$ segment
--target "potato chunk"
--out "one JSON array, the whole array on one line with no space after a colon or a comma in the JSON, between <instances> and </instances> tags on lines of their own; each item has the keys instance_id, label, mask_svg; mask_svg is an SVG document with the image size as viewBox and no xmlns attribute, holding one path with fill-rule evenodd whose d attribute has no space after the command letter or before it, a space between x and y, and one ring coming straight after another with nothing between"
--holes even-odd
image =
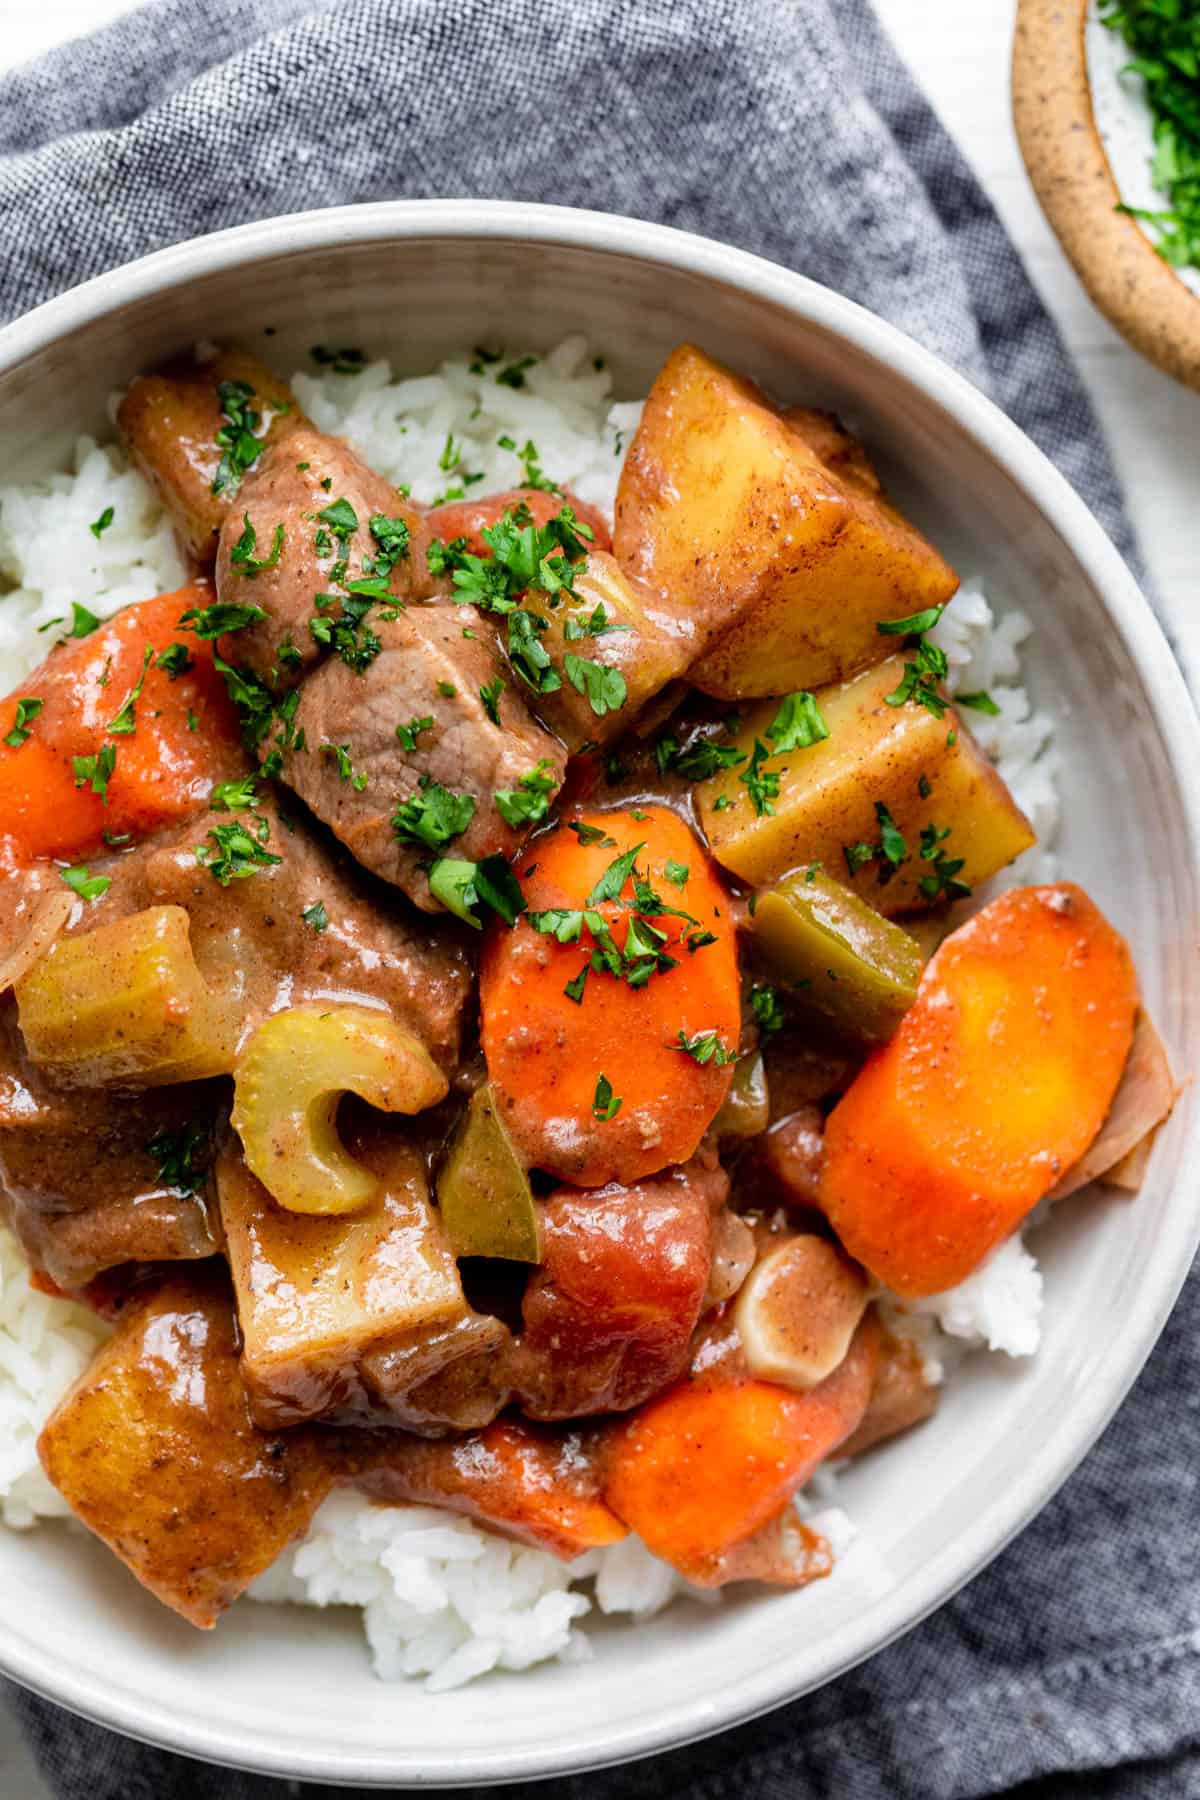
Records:
<instances>
[{"instance_id":1,"label":"potato chunk","mask_svg":"<svg viewBox=\"0 0 1200 1800\"><path fill-rule=\"evenodd\" d=\"M862 458L849 457L824 416L805 412L782 418L753 384L733 375L690 344L674 351L657 378L624 467L617 496L614 551L624 571L679 607L696 656L688 678L715 696L738 699L827 684L881 659L887 647L876 632L876 621L901 617L952 597L958 578L934 548L872 489ZM837 456L838 473L821 458L823 449Z\"/></svg>"},{"instance_id":2,"label":"potato chunk","mask_svg":"<svg viewBox=\"0 0 1200 1800\"><path fill-rule=\"evenodd\" d=\"M780 778L779 795L765 803L774 809L760 816L741 778L748 764L720 772L697 788L702 823L716 857L745 880L762 885L814 863L850 884L886 916L932 904L942 896L922 889L921 882L937 888L936 856L963 861L956 880L973 887L991 876L1035 842L1034 833L1000 777L951 710L940 719L912 701L893 708L885 700L903 678L904 659L897 657L839 686L823 690L816 696L830 736L806 748L770 756L762 768ZM746 715L738 732L738 747L750 757L756 741L764 744L778 703L770 700ZM904 839L905 853L898 865L885 854L879 807L884 807ZM930 827L947 834L932 844Z\"/></svg>"},{"instance_id":3,"label":"potato chunk","mask_svg":"<svg viewBox=\"0 0 1200 1800\"><path fill-rule=\"evenodd\" d=\"M156 373L137 378L123 397L117 415L118 429L133 462L158 491L185 549L203 565L215 558L220 528L241 483L236 467L222 470L227 448L217 441L219 432L234 429L221 404L220 386L230 383L257 421L246 420L250 435L272 445L304 421L290 388L255 357L231 350L203 363L184 357ZM243 453L233 461L244 468L250 459Z\"/></svg>"},{"instance_id":4,"label":"potato chunk","mask_svg":"<svg viewBox=\"0 0 1200 1800\"><path fill-rule=\"evenodd\" d=\"M385 1405L363 1370L364 1359L403 1345L429 1350L430 1354L404 1358L405 1386L415 1386L463 1350L448 1329L469 1316L454 1256L429 1199L421 1151L392 1127L361 1122L348 1134L354 1157L376 1177L379 1191L369 1208L352 1216L302 1215L277 1206L230 1143L217 1164L219 1199L243 1337L242 1371L256 1422L267 1427L319 1417L364 1415Z\"/></svg>"},{"instance_id":5,"label":"potato chunk","mask_svg":"<svg viewBox=\"0 0 1200 1800\"><path fill-rule=\"evenodd\" d=\"M173 1278L125 1312L114 1334L51 1416L39 1439L39 1455L47 1475L85 1525L104 1541L158 1599L198 1627L211 1628L221 1613L304 1531L336 1478L334 1441L304 1430L268 1437L252 1425L238 1368L236 1326L224 1272L211 1263Z\"/></svg>"}]
</instances>

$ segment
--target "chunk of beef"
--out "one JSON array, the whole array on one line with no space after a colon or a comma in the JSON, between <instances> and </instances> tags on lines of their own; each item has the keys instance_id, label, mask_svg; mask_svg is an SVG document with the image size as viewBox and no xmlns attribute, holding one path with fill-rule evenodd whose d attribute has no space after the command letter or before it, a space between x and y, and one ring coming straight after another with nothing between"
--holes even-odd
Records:
<instances>
[{"instance_id":1,"label":"chunk of beef","mask_svg":"<svg viewBox=\"0 0 1200 1800\"><path fill-rule=\"evenodd\" d=\"M635 1407L679 1375L688 1364L693 1333L705 1301L711 1273L714 1218L724 1202L728 1184L720 1166L699 1161L628 1188L615 1185L593 1190L559 1188L543 1207L544 1259L526 1290L513 1382L521 1406L534 1419L559 1419Z\"/></svg>"},{"instance_id":2,"label":"chunk of beef","mask_svg":"<svg viewBox=\"0 0 1200 1800\"><path fill-rule=\"evenodd\" d=\"M379 1177L380 1191L371 1206L344 1217L301 1215L280 1208L246 1167L239 1146L231 1137L222 1151L217 1172L221 1214L243 1336L242 1372L255 1421L266 1429L319 1418L329 1423L384 1418L425 1432L490 1421L509 1395L495 1384L498 1364L510 1337L501 1322L476 1315L466 1302L453 1255L429 1199L424 1156L406 1127L356 1109L345 1135L349 1152Z\"/></svg>"},{"instance_id":3,"label":"chunk of beef","mask_svg":"<svg viewBox=\"0 0 1200 1800\"><path fill-rule=\"evenodd\" d=\"M224 1083L208 1082L150 1091L134 1099L116 1098L101 1091L58 1092L23 1054L13 1001L0 1000L0 1213L6 1214L32 1266L65 1290L79 1290L105 1270L127 1262L188 1260L211 1256L218 1247L206 1203L204 1173L210 1127L224 1100Z\"/></svg>"},{"instance_id":4,"label":"chunk of beef","mask_svg":"<svg viewBox=\"0 0 1200 1800\"><path fill-rule=\"evenodd\" d=\"M492 717L481 690L493 687L502 669L494 626L471 606L431 605L412 608L378 628L383 648L362 674L333 657L304 682L294 723L304 747L284 750L282 776L364 866L403 889L420 908L437 910L425 871L441 855L476 861L496 853L512 857L529 829L506 822L496 793L521 791L522 780L536 770L545 780L544 803L552 801L565 773L565 754L560 744L533 720L509 672ZM404 807L406 822L396 826L397 807Z\"/></svg>"},{"instance_id":5,"label":"chunk of beef","mask_svg":"<svg viewBox=\"0 0 1200 1800\"><path fill-rule=\"evenodd\" d=\"M420 1442L400 1433L377 1433L364 1438L354 1455L356 1486L385 1501L405 1500L465 1513L494 1529L570 1560L588 1549L621 1540L628 1532L600 1497L600 1478L591 1437L577 1432L556 1432L505 1419L467 1437L439 1443Z\"/></svg>"},{"instance_id":6,"label":"chunk of beef","mask_svg":"<svg viewBox=\"0 0 1200 1800\"><path fill-rule=\"evenodd\" d=\"M305 819L285 811L268 791L251 811L211 811L102 865L112 884L104 898L81 909L72 929L84 929L156 904L180 905L189 913L191 946L202 974L211 985L233 993L243 1005L245 1035L271 1013L306 1000L360 1000L385 1008L418 1035L443 1068L456 1066L463 1018L472 988L472 965L459 928L414 918L385 887L376 885ZM250 872L223 885L212 869L221 867L222 851L212 833L236 823L261 831L266 822L261 852L280 861L255 863ZM196 859L199 847L210 861L206 867Z\"/></svg>"},{"instance_id":7,"label":"chunk of beef","mask_svg":"<svg viewBox=\"0 0 1200 1800\"><path fill-rule=\"evenodd\" d=\"M218 443L218 434L231 429L231 420L222 408L220 392L223 383L250 390L240 398L256 421L246 420L250 435L272 447L304 423L291 389L255 357L231 350L205 362L183 357L157 373L136 378L124 396L117 413L118 428L132 461L157 489L186 551L204 566L213 562L219 530L232 504L239 498L240 474L227 463L228 446Z\"/></svg>"},{"instance_id":8,"label":"chunk of beef","mask_svg":"<svg viewBox=\"0 0 1200 1800\"><path fill-rule=\"evenodd\" d=\"M237 1330L224 1269L212 1263L176 1277L127 1308L116 1330L50 1418L39 1439L39 1454L46 1474L85 1525L103 1540L157 1598L198 1627L207 1628L306 1528L340 1472L338 1446L327 1434L299 1429L276 1435L262 1434L252 1424L238 1368Z\"/></svg>"},{"instance_id":9,"label":"chunk of beef","mask_svg":"<svg viewBox=\"0 0 1200 1800\"><path fill-rule=\"evenodd\" d=\"M366 655L375 628L367 616L355 623L355 614L376 614L381 607L434 594L440 584L429 574L426 553L430 535L421 511L359 459L346 442L304 425L269 452L245 482L221 529L216 571L219 599L225 603L258 606L267 616L229 635L225 649L276 689L289 688L327 655L331 640ZM382 594L345 596L345 582L381 583Z\"/></svg>"}]
</instances>

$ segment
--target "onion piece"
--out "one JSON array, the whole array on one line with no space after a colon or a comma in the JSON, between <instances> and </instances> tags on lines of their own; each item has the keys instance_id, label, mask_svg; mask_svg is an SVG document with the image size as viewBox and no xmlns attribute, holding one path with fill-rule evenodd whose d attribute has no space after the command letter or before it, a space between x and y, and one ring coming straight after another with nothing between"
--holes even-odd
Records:
<instances>
[{"instance_id":1,"label":"onion piece","mask_svg":"<svg viewBox=\"0 0 1200 1800\"><path fill-rule=\"evenodd\" d=\"M867 1306L871 1290L861 1270L830 1240L811 1234L791 1236L760 1260L740 1288L733 1316L751 1374L801 1392L815 1387L841 1365Z\"/></svg>"},{"instance_id":2,"label":"onion piece","mask_svg":"<svg viewBox=\"0 0 1200 1800\"><path fill-rule=\"evenodd\" d=\"M1109 1112L1095 1139L1079 1161L1066 1171L1049 1195L1050 1200L1062 1199L1098 1178L1133 1193L1140 1187L1155 1131L1169 1114L1180 1090L1173 1080L1165 1046L1148 1014L1140 1009L1124 1072Z\"/></svg>"},{"instance_id":3,"label":"onion piece","mask_svg":"<svg viewBox=\"0 0 1200 1800\"><path fill-rule=\"evenodd\" d=\"M64 927L75 904L75 897L65 889L60 892L45 892L31 903L31 918L28 928L17 944L0 957L0 994L17 983L45 953Z\"/></svg>"}]
</instances>

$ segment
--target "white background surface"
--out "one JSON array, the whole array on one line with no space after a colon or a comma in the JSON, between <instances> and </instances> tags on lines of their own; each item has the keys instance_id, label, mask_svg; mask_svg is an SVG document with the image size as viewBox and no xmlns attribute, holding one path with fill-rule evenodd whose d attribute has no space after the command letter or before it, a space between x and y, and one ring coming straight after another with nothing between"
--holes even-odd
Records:
<instances>
[{"instance_id":1,"label":"white background surface","mask_svg":"<svg viewBox=\"0 0 1200 1800\"><path fill-rule=\"evenodd\" d=\"M876 0L878 11L990 193L1083 372L1112 443L1157 584L1193 672L1200 676L1200 396L1186 392L1132 353L1087 300L1038 209L1017 150L1009 115L1008 62L1015 0ZM41 0L9 9L0 39L0 69L15 66L73 35L95 28L131 8L131 0ZM5 1712L0 1707L0 1800L42 1800L44 1792Z\"/></svg>"}]
</instances>

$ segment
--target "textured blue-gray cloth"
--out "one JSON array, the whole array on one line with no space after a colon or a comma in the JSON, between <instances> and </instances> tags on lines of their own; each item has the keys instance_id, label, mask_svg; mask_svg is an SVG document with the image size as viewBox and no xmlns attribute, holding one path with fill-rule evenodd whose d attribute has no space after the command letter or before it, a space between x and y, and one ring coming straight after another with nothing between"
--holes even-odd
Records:
<instances>
[{"instance_id":1,"label":"textured blue-gray cloth","mask_svg":"<svg viewBox=\"0 0 1200 1800\"><path fill-rule=\"evenodd\" d=\"M986 198L860 0L263 0L159 0L109 29L0 80L0 307L9 317L107 267L196 233L298 208L391 196L502 196L606 208L722 237L818 278L880 312L964 370L1040 442L1083 494L1131 561L1138 557L1112 468L1078 378ZM1025 1800L1200 1800L1200 1588L1197 1583L1200 1312L1194 1280L1134 1393L1101 1443L1038 1521L956 1600L899 1644L821 1692L715 1741L626 1768L551 1784L571 1800L958 1800L1003 1793ZM319 1790L210 1769L118 1739L26 1695L13 1696L48 1780L65 1800L315 1800Z\"/></svg>"}]
</instances>

